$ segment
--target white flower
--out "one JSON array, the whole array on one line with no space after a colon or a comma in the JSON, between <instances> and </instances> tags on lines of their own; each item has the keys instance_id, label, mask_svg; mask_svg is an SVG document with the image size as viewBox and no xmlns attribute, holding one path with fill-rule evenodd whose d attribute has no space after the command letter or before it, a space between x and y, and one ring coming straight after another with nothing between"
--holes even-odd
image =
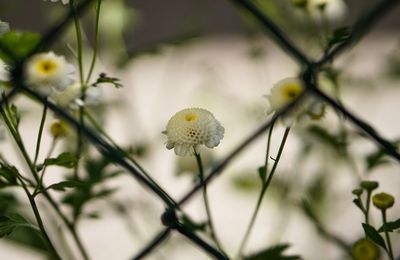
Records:
<instances>
[{"instance_id":1,"label":"white flower","mask_svg":"<svg viewBox=\"0 0 400 260\"><path fill-rule=\"evenodd\" d=\"M37 54L33 56L29 59L25 65L24 69L25 81L29 86L38 90L43 94L48 95L55 91L62 91L72 84L74 80L74 73L75 69L72 65L66 62L64 56L59 56L51 52L43 53Z\"/></svg>"},{"instance_id":2,"label":"white flower","mask_svg":"<svg viewBox=\"0 0 400 260\"><path fill-rule=\"evenodd\" d=\"M163 133L167 135L168 139L166 146L167 150L174 148L175 155L185 156L189 154L198 153L200 152L200 145L204 145L210 148L217 147L224 136L224 129L221 125L209 111L199 108L187 108L178 112L169 120L166 129Z\"/></svg>"},{"instance_id":3,"label":"white flower","mask_svg":"<svg viewBox=\"0 0 400 260\"><path fill-rule=\"evenodd\" d=\"M9 31L10 29L9 24L0 20L0 36L5 33Z\"/></svg>"},{"instance_id":4,"label":"white flower","mask_svg":"<svg viewBox=\"0 0 400 260\"><path fill-rule=\"evenodd\" d=\"M96 87L90 86L85 91L85 102L81 98L81 86L80 82L75 82L75 83L66 88L64 91L55 91L50 95L51 99L61 106L67 107L68 106L73 109L77 109L79 106L90 105L95 105L99 103L102 95L102 91L100 87Z\"/></svg>"},{"instance_id":5,"label":"white flower","mask_svg":"<svg viewBox=\"0 0 400 260\"><path fill-rule=\"evenodd\" d=\"M65 5L67 5L69 2L69 0L61 0L61 2ZM45 1L58 2L58 0L43 0Z\"/></svg>"},{"instance_id":6,"label":"white flower","mask_svg":"<svg viewBox=\"0 0 400 260\"><path fill-rule=\"evenodd\" d=\"M270 113L274 112L279 111L297 99L304 91L304 87L302 82L299 78L290 78L286 78L278 82L274 86L271 90L271 94L266 96L269 101L270 107L267 112ZM325 112L325 104L316 99L308 96L303 98L301 102L296 104L291 110L289 115L284 117L285 124L292 124L293 121L305 119L318 120L324 116Z\"/></svg>"},{"instance_id":7,"label":"white flower","mask_svg":"<svg viewBox=\"0 0 400 260\"><path fill-rule=\"evenodd\" d=\"M347 7L344 1L342 0L308 0L308 7L312 14L315 18L320 18L322 10L326 16L329 20L334 21L339 20L345 17L347 13Z\"/></svg>"}]
</instances>

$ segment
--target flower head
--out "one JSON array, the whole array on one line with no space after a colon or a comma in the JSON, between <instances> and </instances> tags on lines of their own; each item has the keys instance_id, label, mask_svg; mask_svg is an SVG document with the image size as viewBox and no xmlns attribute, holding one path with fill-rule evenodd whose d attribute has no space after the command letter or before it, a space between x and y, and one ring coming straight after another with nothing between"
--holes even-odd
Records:
<instances>
[{"instance_id":1,"label":"flower head","mask_svg":"<svg viewBox=\"0 0 400 260\"><path fill-rule=\"evenodd\" d=\"M51 94L54 90L58 91L62 91L72 84L74 80L73 78L74 68L71 64L67 63L64 57L56 55L52 51L47 53L43 53L37 54L33 56L29 59L25 65L24 70L26 82L29 86L38 90L44 94L47 95Z\"/></svg>"},{"instance_id":2,"label":"flower head","mask_svg":"<svg viewBox=\"0 0 400 260\"><path fill-rule=\"evenodd\" d=\"M266 96L270 103L270 107L267 112L272 113L281 110L296 100L304 91L303 84L299 78L286 78L278 82L274 86L271 90L271 94ZM325 104L311 97L305 97L302 101L296 104L292 109L289 116L285 116L284 120L288 121L289 125L293 121L304 119L319 120L324 116L325 112Z\"/></svg>"},{"instance_id":3,"label":"flower head","mask_svg":"<svg viewBox=\"0 0 400 260\"><path fill-rule=\"evenodd\" d=\"M80 106L89 105L95 105L99 103L102 95L102 89L99 87L90 86L85 89L85 98L84 102L81 98L81 86L80 82L76 82L69 86L63 91L55 91L50 95L51 99L61 106L65 107L69 107L72 109L76 109Z\"/></svg>"},{"instance_id":4,"label":"flower head","mask_svg":"<svg viewBox=\"0 0 400 260\"><path fill-rule=\"evenodd\" d=\"M210 148L217 147L224 136L224 129L221 125L209 111L199 108L187 108L176 113L168 122L166 129L163 133L167 135L168 139L166 146L168 150L174 148L175 155L185 156L188 154L199 153L200 145L204 145Z\"/></svg>"},{"instance_id":5,"label":"flower head","mask_svg":"<svg viewBox=\"0 0 400 260\"><path fill-rule=\"evenodd\" d=\"M380 253L378 247L372 242L366 239L361 239L354 244L352 248L352 258L355 260L374 260L379 259Z\"/></svg>"},{"instance_id":6,"label":"flower head","mask_svg":"<svg viewBox=\"0 0 400 260\"><path fill-rule=\"evenodd\" d=\"M394 204L394 198L392 195L382 192L383 193L375 194L372 199L374 206L378 208L378 209L385 210L392 207Z\"/></svg>"}]
</instances>

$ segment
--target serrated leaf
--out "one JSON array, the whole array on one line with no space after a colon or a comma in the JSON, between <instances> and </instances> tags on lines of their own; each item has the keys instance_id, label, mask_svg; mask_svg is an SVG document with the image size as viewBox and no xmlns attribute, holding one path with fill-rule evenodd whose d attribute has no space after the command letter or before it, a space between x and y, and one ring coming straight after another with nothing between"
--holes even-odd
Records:
<instances>
[{"instance_id":1,"label":"serrated leaf","mask_svg":"<svg viewBox=\"0 0 400 260\"><path fill-rule=\"evenodd\" d=\"M59 191L65 191L65 188L72 188L79 187L83 185L81 182L75 181L61 181L63 182L56 183L51 185L47 187L47 189L51 189Z\"/></svg>"},{"instance_id":2,"label":"serrated leaf","mask_svg":"<svg viewBox=\"0 0 400 260\"><path fill-rule=\"evenodd\" d=\"M388 232L392 232L397 229L400 229L400 219L395 220L397 221L387 222L386 225L382 225L378 230L378 232L384 232L385 230L385 228Z\"/></svg>"},{"instance_id":3,"label":"serrated leaf","mask_svg":"<svg viewBox=\"0 0 400 260\"><path fill-rule=\"evenodd\" d=\"M205 231L207 224L206 222L196 222L191 219L191 218L186 215L183 215L181 219L182 223L188 228L193 231Z\"/></svg>"},{"instance_id":4,"label":"serrated leaf","mask_svg":"<svg viewBox=\"0 0 400 260\"><path fill-rule=\"evenodd\" d=\"M65 152L61 154L56 158L46 158L43 164L48 166L52 165L63 166L61 167L71 168L75 167L76 164L78 160L76 156L74 154L67 152Z\"/></svg>"},{"instance_id":5,"label":"serrated leaf","mask_svg":"<svg viewBox=\"0 0 400 260\"><path fill-rule=\"evenodd\" d=\"M386 245L384 240L379 233L375 228L368 224L364 223L362 223L363 228L366 235L367 236L374 242L385 249L386 249Z\"/></svg>"},{"instance_id":6,"label":"serrated leaf","mask_svg":"<svg viewBox=\"0 0 400 260\"><path fill-rule=\"evenodd\" d=\"M21 216L17 214L12 214L14 215L6 216L0 216L0 238L1 238L10 234L18 227L27 226L37 229L36 227L29 223Z\"/></svg>"},{"instance_id":7,"label":"serrated leaf","mask_svg":"<svg viewBox=\"0 0 400 260\"><path fill-rule=\"evenodd\" d=\"M3 34L0 38L0 42L6 49L12 53L12 56L9 56L8 53L2 52L0 50L0 57L4 59L8 63L14 62L13 58L19 59L23 58L31 52L36 46L40 40L40 35L35 33L25 32L10 31Z\"/></svg>"},{"instance_id":8,"label":"serrated leaf","mask_svg":"<svg viewBox=\"0 0 400 260\"><path fill-rule=\"evenodd\" d=\"M288 244L280 244L268 248L257 253L251 255L247 257L244 257L244 260L264 260L268 259L279 260L296 260L301 259L301 257L297 255L293 255L289 256L284 255L284 251L288 249L291 246Z\"/></svg>"}]
</instances>

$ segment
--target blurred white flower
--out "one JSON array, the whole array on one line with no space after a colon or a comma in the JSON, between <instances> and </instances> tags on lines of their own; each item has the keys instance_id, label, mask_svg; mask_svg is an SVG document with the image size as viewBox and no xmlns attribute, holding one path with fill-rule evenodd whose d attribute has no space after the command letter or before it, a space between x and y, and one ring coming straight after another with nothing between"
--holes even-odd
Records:
<instances>
[{"instance_id":1,"label":"blurred white flower","mask_svg":"<svg viewBox=\"0 0 400 260\"><path fill-rule=\"evenodd\" d=\"M175 154L181 156L186 156L186 155L200 152L200 146L203 144L209 148L217 147L224 136L224 129L221 125L209 111L199 108L187 108L176 113L168 122L166 129L163 133L167 135L168 139L166 146L167 149L174 149Z\"/></svg>"},{"instance_id":2,"label":"blurred white flower","mask_svg":"<svg viewBox=\"0 0 400 260\"><path fill-rule=\"evenodd\" d=\"M308 0L308 8L315 18L320 18L321 16L321 11L326 17L326 18L332 21L336 21L344 18L347 12L347 8L346 3L342 0Z\"/></svg>"},{"instance_id":3,"label":"blurred white flower","mask_svg":"<svg viewBox=\"0 0 400 260\"><path fill-rule=\"evenodd\" d=\"M42 94L49 95L54 91L62 91L72 84L74 80L74 73L75 69L72 65L66 62L64 56L59 56L51 52L43 53L37 54L33 56L29 59L25 65L24 70L24 74L26 83L31 87L36 89L42 93Z\"/></svg>"},{"instance_id":4,"label":"blurred white flower","mask_svg":"<svg viewBox=\"0 0 400 260\"><path fill-rule=\"evenodd\" d=\"M267 111L268 114L279 111L297 99L304 91L304 87L300 79L292 77L283 79L274 85L274 86L271 90L271 94L266 96L269 101L270 105L269 109ZM316 99L308 96L303 98L301 102L296 104L289 114L284 117L284 124L291 124L295 121L300 121L304 119L319 120L324 116L325 112L325 104Z\"/></svg>"},{"instance_id":5,"label":"blurred white flower","mask_svg":"<svg viewBox=\"0 0 400 260\"><path fill-rule=\"evenodd\" d=\"M9 24L0 20L0 36L5 33L9 31L10 29Z\"/></svg>"},{"instance_id":6,"label":"blurred white flower","mask_svg":"<svg viewBox=\"0 0 400 260\"><path fill-rule=\"evenodd\" d=\"M100 87L96 87L90 86L85 91L85 102L81 98L81 86L80 82L75 82L75 83L66 88L64 91L55 91L50 95L51 99L61 106L68 107L72 109L76 109L80 106L89 105L95 105L99 103L101 99L102 95L102 91Z\"/></svg>"},{"instance_id":7,"label":"blurred white flower","mask_svg":"<svg viewBox=\"0 0 400 260\"><path fill-rule=\"evenodd\" d=\"M61 2L65 5L69 3L69 0L61 0ZM45 0L43 1L57 2L59 1L57 0Z\"/></svg>"}]
</instances>

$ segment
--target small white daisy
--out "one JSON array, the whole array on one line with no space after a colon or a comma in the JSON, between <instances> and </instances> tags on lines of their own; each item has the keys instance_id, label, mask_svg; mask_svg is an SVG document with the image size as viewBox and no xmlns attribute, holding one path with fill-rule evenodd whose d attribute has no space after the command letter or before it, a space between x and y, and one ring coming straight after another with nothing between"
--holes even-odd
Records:
<instances>
[{"instance_id":1,"label":"small white daisy","mask_svg":"<svg viewBox=\"0 0 400 260\"><path fill-rule=\"evenodd\" d=\"M64 56L59 56L51 52L43 53L37 54L33 56L29 59L25 65L24 69L25 81L29 86L39 91L43 94L48 95L55 91L63 91L74 82L74 67L65 60Z\"/></svg>"},{"instance_id":2,"label":"small white daisy","mask_svg":"<svg viewBox=\"0 0 400 260\"><path fill-rule=\"evenodd\" d=\"M96 105L100 103L102 95L102 89L99 87L89 86L85 91L85 102L81 98L81 86L80 82L75 82L75 83L66 88L64 91L55 91L51 93L50 98L60 105L60 106L69 107L72 109L76 109L81 106L88 105Z\"/></svg>"},{"instance_id":3,"label":"small white daisy","mask_svg":"<svg viewBox=\"0 0 400 260\"><path fill-rule=\"evenodd\" d=\"M199 108L187 108L176 113L168 122L166 129L163 133L167 135L168 139L166 146L167 149L174 149L175 154L181 156L186 156L186 155L200 152L200 146L204 145L209 148L217 147L224 136L224 129L221 125L209 111Z\"/></svg>"},{"instance_id":4,"label":"small white daisy","mask_svg":"<svg viewBox=\"0 0 400 260\"><path fill-rule=\"evenodd\" d=\"M278 82L274 86L271 90L271 94L266 96L270 104L270 108L267 110L268 114L279 111L297 99L304 91L304 87L302 81L298 78L291 77L293 78L286 78ZM319 120L324 116L325 112L325 104L314 98L307 96L291 110L290 114L285 116L283 119L285 124L292 124L294 120L301 121L304 119Z\"/></svg>"}]
</instances>

